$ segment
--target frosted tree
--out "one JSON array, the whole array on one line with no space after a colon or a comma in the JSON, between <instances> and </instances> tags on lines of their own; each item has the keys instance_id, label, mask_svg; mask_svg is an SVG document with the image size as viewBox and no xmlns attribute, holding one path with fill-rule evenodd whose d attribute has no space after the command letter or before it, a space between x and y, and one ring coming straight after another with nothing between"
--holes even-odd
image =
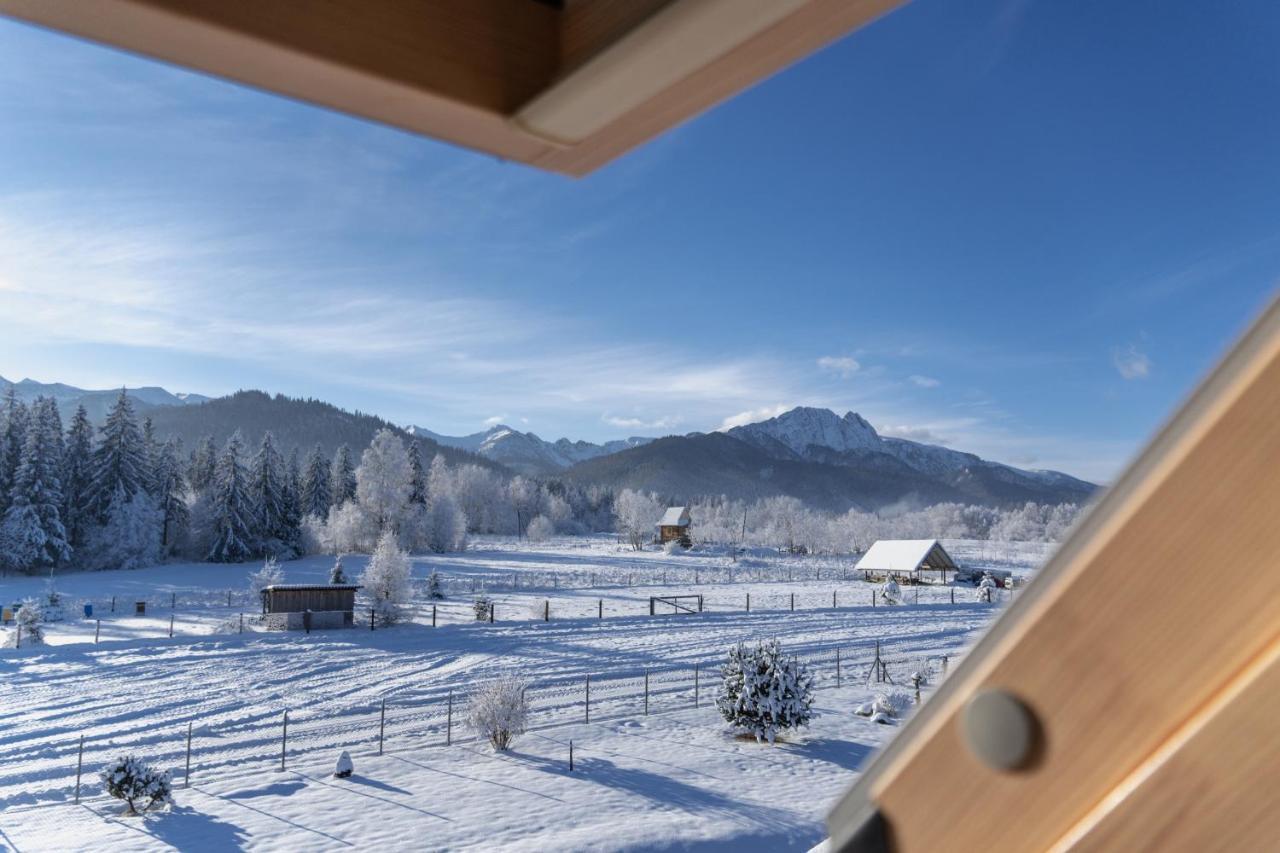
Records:
<instances>
[{"instance_id":1,"label":"frosted tree","mask_svg":"<svg viewBox=\"0 0 1280 853\"><path fill-rule=\"evenodd\" d=\"M329 463L325 460L321 446L317 443L309 454L302 477L300 500L300 511L303 516L313 516L320 519L326 519L331 503Z\"/></svg>"},{"instance_id":2,"label":"frosted tree","mask_svg":"<svg viewBox=\"0 0 1280 853\"><path fill-rule=\"evenodd\" d=\"M253 508L246 490L246 479L241 460L242 442L239 430L232 435L218 459L210 510L212 521L212 543L206 559L213 562L242 562L254 554L254 529Z\"/></svg>"},{"instance_id":3,"label":"frosted tree","mask_svg":"<svg viewBox=\"0 0 1280 853\"><path fill-rule=\"evenodd\" d=\"M975 600L989 603L993 601L998 585L993 576L988 572L984 572L982 577L977 585L975 589Z\"/></svg>"},{"instance_id":4,"label":"frosted tree","mask_svg":"<svg viewBox=\"0 0 1280 853\"><path fill-rule=\"evenodd\" d=\"M437 571L432 570L428 577L426 594L429 599L434 600L441 600L445 598L442 587L442 581L441 577Z\"/></svg>"},{"instance_id":5,"label":"frosted tree","mask_svg":"<svg viewBox=\"0 0 1280 853\"><path fill-rule=\"evenodd\" d=\"M615 498L615 510L618 532L623 535L635 550L641 550L645 542L652 538L654 526L662 515L662 507L653 495L624 488Z\"/></svg>"},{"instance_id":6,"label":"frosted tree","mask_svg":"<svg viewBox=\"0 0 1280 853\"><path fill-rule=\"evenodd\" d=\"M89 502L92 468L93 429L84 406L80 405L73 416L67 435L63 457L62 476L63 495L62 518L69 543L73 549L84 545L90 527Z\"/></svg>"},{"instance_id":7,"label":"frosted tree","mask_svg":"<svg viewBox=\"0 0 1280 853\"><path fill-rule=\"evenodd\" d=\"M15 389L11 384L6 393L3 411L3 418L0 422L0 519L9 506L11 492L17 469L21 461L22 451L25 444L28 419L28 410L25 404L17 399Z\"/></svg>"},{"instance_id":8,"label":"frosted tree","mask_svg":"<svg viewBox=\"0 0 1280 853\"><path fill-rule=\"evenodd\" d=\"M812 717L813 679L806 666L796 658L784 656L778 640L767 640L751 648L741 645L731 648L721 671L722 681L715 700L722 717L736 730L752 735L759 741L774 743L778 733L807 725Z\"/></svg>"},{"instance_id":9,"label":"frosted tree","mask_svg":"<svg viewBox=\"0 0 1280 853\"><path fill-rule=\"evenodd\" d=\"M143 488L154 497L156 493L156 485L155 480L157 473L159 458L160 446L156 438L153 421L150 416L145 416L142 421L141 430L143 445L144 470L143 475Z\"/></svg>"},{"instance_id":10,"label":"frosted tree","mask_svg":"<svg viewBox=\"0 0 1280 853\"><path fill-rule=\"evenodd\" d=\"M422 461L420 444L416 441L411 441L408 448L408 459L411 473L410 482L410 490L408 501L412 504L423 505L427 503L428 490L426 473Z\"/></svg>"},{"instance_id":11,"label":"frosted tree","mask_svg":"<svg viewBox=\"0 0 1280 853\"><path fill-rule=\"evenodd\" d=\"M412 601L412 591L410 579L411 567L408 555L400 549L395 532L388 528L382 532L376 548L360 578L360 583L372 600L372 605L378 624L391 626L403 618L405 608Z\"/></svg>"},{"instance_id":12,"label":"frosted tree","mask_svg":"<svg viewBox=\"0 0 1280 853\"><path fill-rule=\"evenodd\" d=\"M380 531L387 529L398 530L411 490L411 472L409 456L402 440L389 429L381 429L373 438L369 447L363 452L360 465L356 472L358 502L374 526Z\"/></svg>"},{"instance_id":13,"label":"frosted tree","mask_svg":"<svg viewBox=\"0 0 1280 853\"><path fill-rule=\"evenodd\" d=\"M301 503L301 477L298 452L295 447L290 453L284 468L282 503L283 539L284 545L291 554L296 555L301 551L301 524L302 520Z\"/></svg>"},{"instance_id":14,"label":"frosted tree","mask_svg":"<svg viewBox=\"0 0 1280 853\"><path fill-rule=\"evenodd\" d=\"M151 496L140 489L131 501L116 501L111 506L106 523L91 527L84 550L87 556L79 562L91 568L116 569L135 569L155 565L162 559L160 530L163 522L163 514Z\"/></svg>"},{"instance_id":15,"label":"frosted tree","mask_svg":"<svg viewBox=\"0 0 1280 853\"><path fill-rule=\"evenodd\" d=\"M332 507L340 507L355 498L357 485L354 466L348 446L344 444L337 449L330 471L330 494Z\"/></svg>"},{"instance_id":16,"label":"frosted tree","mask_svg":"<svg viewBox=\"0 0 1280 853\"><path fill-rule=\"evenodd\" d=\"M27 598L22 603L15 614L16 630L6 638L5 647L16 647L20 642L23 646L32 645L44 645L43 625L44 621L44 612L39 602L32 598Z\"/></svg>"},{"instance_id":17,"label":"frosted tree","mask_svg":"<svg viewBox=\"0 0 1280 853\"><path fill-rule=\"evenodd\" d=\"M450 494L432 494L430 503L425 512L424 544L430 550L437 553L447 553L465 550L466 544L466 534L467 526L466 517Z\"/></svg>"},{"instance_id":18,"label":"frosted tree","mask_svg":"<svg viewBox=\"0 0 1280 853\"><path fill-rule=\"evenodd\" d=\"M342 562L341 556L339 555L330 571L329 580L329 584L348 584L349 582L346 576Z\"/></svg>"},{"instance_id":19,"label":"frosted tree","mask_svg":"<svg viewBox=\"0 0 1280 853\"><path fill-rule=\"evenodd\" d=\"M198 496L202 495L213 486L215 481L218 456L212 436L204 436L191 454L187 476L189 485L192 491Z\"/></svg>"},{"instance_id":20,"label":"frosted tree","mask_svg":"<svg viewBox=\"0 0 1280 853\"><path fill-rule=\"evenodd\" d=\"M71 549L61 517L61 424L55 402L49 398L42 398L36 402L26 433L23 450L11 489L11 499L0 526L0 541L8 564L17 570L29 571L56 566L70 559Z\"/></svg>"},{"instance_id":21,"label":"frosted tree","mask_svg":"<svg viewBox=\"0 0 1280 853\"><path fill-rule=\"evenodd\" d=\"M153 480L153 493L155 504L161 515L161 526L160 545L163 553L171 553L190 523L190 512L186 499L179 447L176 439L169 439L158 449Z\"/></svg>"},{"instance_id":22,"label":"frosted tree","mask_svg":"<svg viewBox=\"0 0 1280 853\"><path fill-rule=\"evenodd\" d=\"M373 527L366 514L357 502L349 501L340 507L335 507L330 510L324 529L323 540L325 549L332 553L357 552L367 553L375 547L379 532Z\"/></svg>"},{"instance_id":23,"label":"frosted tree","mask_svg":"<svg viewBox=\"0 0 1280 853\"><path fill-rule=\"evenodd\" d=\"M528 681L514 674L504 674L493 680L480 685L473 690L469 697L467 707L467 718L471 727L490 744L495 751L503 751L509 748L517 737L527 731L528 705L526 699Z\"/></svg>"},{"instance_id":24,"label":"frosted tree","mask_svg":"<svg viewBox=\"0 0 1280 853\"><path fill-rule=\"evenodd\" d=\"M124 814L130 816L138 815L138 805L145 812L155 807L172 804L172 787L169 773L152 767L131 755L117 759L104 767L99 776L105 790L111 796L126 803Z\"/></svg>"},{"instance_id":25,"label":"frosted tree","mask_svg":"<svg viewBox=\"0 0 1280 853\"><path fill-rule=\"evenodd\" d=\"M92 476L88 502L89 510L99 524L105 524L115 503L131 501L138 492L145 489L148 473L143 438L135 420L132 402L123 388L99 432L99 442L94 451Z\"/></svg>"},{"instance_id":26,"label":"frosted tree","mask_svg":"<svg viewBox=\"0 0 1280 853\"><path fill-rule=\"evenodd\" d=\"M268 586L282 584L284 580L284 571L278 564L274 556L269 556L264 562L263 566L249 575L248 583L251 600L256 602L261 600L263 592Z\"/></svg>"},{"instance_id":27,"label":"frosted tree","mask_svg":"<svg viewBox=\"0 0 1280 853\"><path fill-rule=\"evenodd\" d=\"M880 588L880 597L883 604L892 606L903 604L902 591L894 578L890 576Z\"/></svg>"},{"instance_id":28,"label":"frosted tree","mask_svg":"<svg viewBox=\"0 0 1280 853\"><path fill-rule=\"evenodd\" d=\"M279 553L285 550L289 534L285 514L285 491L283 462L275 445L272 432L265 431L259 449L248 466L246 488L252 522L253 542L258 553L265 555Z\"/></svg>"},{"instance_id":29,"label":"frosted tree","mask_svg":"<svg viewBox=\"0 0 1280 853\"><path fill-rule=\"evenodd\" d=\"M538 515L530 522L526 531L526 535L529 540L535 542L542 542L551 538L555 533L555 525L546 515Z\"/></svg>"}]
</instances>

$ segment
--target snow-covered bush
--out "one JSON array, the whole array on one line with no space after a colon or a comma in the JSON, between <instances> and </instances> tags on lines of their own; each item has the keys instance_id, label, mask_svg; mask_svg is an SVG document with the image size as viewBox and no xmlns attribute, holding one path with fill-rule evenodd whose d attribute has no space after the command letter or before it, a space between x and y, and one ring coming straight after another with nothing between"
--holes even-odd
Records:
<instances>
[{"instance_id":1,"label":"snow-covered bush","mask_svg":"<svg viewBox=\"0 0 1280 853\"><path fill-rule=\"evenodd\" d=\"M774 742L779 732L807 725L812 717L813 679L806 666L795 657L785 657L777 640L767 640L751 648L741 645L731 648L721 670L722 682L715 700L722 717L736 729L752 735L759 741Z\"/></svg>"},{"instance_id":2,"label":"snow-covered bush","mask_svg":"<svg viewBox=\"0 0 1280 853\"><path fill-rule=\"evenodd\" d=\"M442 582L441 577L437 571L432 570L428 576L426 594L429 599L434 600L441 600L445 598L442 587Z\"/></svg>"},{"instance_id":3,"label":"snow-covered bush","mask_svg":"<svg viewBox=\"0 0 1280 853\"><path fill-rule=\"evenodd\" d=\"M160 771L144 763L134 756L123 756L105 767L99 774L107 794L126 803L125 815L138 815L137 805L141 804L143 812L159 805L172 803L170 776L167 771Z\"/></svg>"},{"instance_id":4,"label":"snow-covered bush","mask_svg":"<svg viewBox=\"0 0 1280 853\"><path fill-rule=\"evenodd\" d=\"M408 555L399 548L395 532L388 527L379 539L378 545L360 578L360 583L372 600L372 604L378 623L385 626L394 624L402 619L404 607L412 601L412 591L410 579L411 567Z\"/></svg>"},{"instance_id":5,"label":"snow-covered bush","mask_svg":"<svg viewBox=\"0 0 1280 853\"><path fill-rule=\"evenodd\" d=\"M330 572L328 584L348 584L349 582L345 574L341 556L338 556Z\"/></svg>"},{"instance_id":6,"label":"snow-covered bush","mask_svg":"<svg viewBox=\"0 0 1280 853\"><path fill-rule=\"evenodd\" d=\"M910 710L913 704L913 698L903 691L894 691L887 693L879 693L870 701L855 707L855 714L869 718L871 722L889 724L894 720L903 718Z\"/></svg>"},{"instance_id":7,"label":"snow-covered bush","mask_svg":"<svg viewBox=\"0 0 1280 853\"><path fill-rule=\"evenodd\" d=\"M990 602L994 600L998 584L989 572L984 572L982 577L975 589L975 600L981 602Z\"/></svg>"},{"instance_id":8,"label":"snow-covered bush","mask_svg":"<svg viewBox=\"0 0 1280 853\"><path fill-rule=\"evenodd\" d=\"M372 550L378 531L358 502L352 500L330 510L325 530L324 538L326 549L335 554L352 552L367 553Z\"/></svg>"},{"instance_id":9,"label":"snow-covered bush","mask_svg":"<svg viewBox=\"0 0 1280 853\"><path fill-rule=\"evenodd\" d=\"M41 603L42 621L46 623L62 621L65 617L63 605L63 596L57 590L51 577L47 582L45 592Z\"/></svg>"},{"instance_id":10,"label":"snow-covered bush","mask_svg":"<svg viewBox=\"0 0 1280 853\"><path fill-rule=\"evenodd\" d=\"M880 594L882 603L890 606L902 604L902 595L900 587L891 576L880 588Z\"/></svg>"},{"instance_id":11,"label":"snow-covered bush","mask_svg":"<svg viewBox=\"0 0 1280 853\"><path fill-rule=\"evenodd\" d=\"M533 542L542 542L551 538L555 532L555 526L553 522L544 515L538 515L531 520L526 531L526 537Z\"/></svg>"},{"instance_id":12,"label":"snow-covered bush","mask_svg":"<svg viewBox=\"0 0 1280 853\"><path fill-rule=\"evenodd\" d=\"M248 586L251 601L260 603L263 590L268 586L284 583L284 572L278 565L274 557L268 557L261 568L250 574Z\"/></svg>"},{"instance_id":13,"label":"snow-covered bush","mask_svg":"<svg viewBox=\"0 0 1280 853\"><path fill-rule=\"evenodd\" d=\"M528 713L528 706L524 695L528 684L526 680L514 674L504 674L492 681L477 687L470 695L467 708L467 720L476 732L487 740L495 751L507 750L517 736L525 732Z\"/></svg>"},{"instance_id":14,"label":"snow-covered bush","mask_svg":"<svg viewBox=\"0 0 1280 853\"><path fill-rule=\"evenodd\" d=\"M685 550L681 543L677 540L670 540L662 545L664 554L670 556L684 553Z\"/></svg>"},{"instance_id":15,"label":"snow-covered bush","mask_svg":"<svg viewBox=\"0 0 1280 853\"><path fill-rule=\"evenodd\" d=\"M29 598L24 600L15 615L16 626L17 630L10 632L5 641L5 647L12 648L20 642L22 646L45 644L42 625L44 621L44 614L40 602L34 599Z\"/></svg>"},{"instance_id":16,"label":"snow-covered bush","mask_svg":"<svg viewBox=\"0 0 1280 853\"><path fill-rule=\"evenodd\" d=\"M473 607L476 621L488 621L494 603L487 596L481 595L474 598Z\"/></svg>"}]
</instances>

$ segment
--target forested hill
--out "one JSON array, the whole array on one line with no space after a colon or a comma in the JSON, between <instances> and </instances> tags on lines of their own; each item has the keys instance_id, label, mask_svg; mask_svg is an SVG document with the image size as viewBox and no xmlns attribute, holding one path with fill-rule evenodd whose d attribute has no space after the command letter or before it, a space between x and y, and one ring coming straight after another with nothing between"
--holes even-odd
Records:
<instances>
[{"instance_id":1,"label":"forested hill","mask_svg":"<svg viewBox=\"0 0 1280 853\"><path fill-rule=\"evenodd\" d=\"M260 391L247 390L197 405L158 407L139 414L151 418L158 438L176 437L182 440L185 452L190 452L205 435L211 436L219 449L236 429L240 430L247 448L257 448L265 431L271 430L281 451L286 456L296 447L303 456L318 442L328 458L343 444L350 446L356 461L379 429L390 428L407 442L416 441L421 445L424 458L430 460L439 452L452 464L468 463L505 471L501 466L481 457L455 448L445 447L427 438L413 437L398 427L378 417L358 412L350 412L319 400L290 398L279 394L272 396Z\"/></svg>"}]
</instances>

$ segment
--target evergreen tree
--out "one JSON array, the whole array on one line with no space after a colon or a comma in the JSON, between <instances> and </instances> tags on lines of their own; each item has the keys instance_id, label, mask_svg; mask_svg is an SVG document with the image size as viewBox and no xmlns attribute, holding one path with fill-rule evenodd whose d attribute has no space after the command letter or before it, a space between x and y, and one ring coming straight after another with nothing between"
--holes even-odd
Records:
<instances>
[{"instance_id":1,"label":"evergreen tree","mask_svg":"<svg viewBox=\"0 0 1280 853\"><path fill-rule=\"evenodd\" d=\"M192 452L187 477L192 492L198 496L203 494L214 484L216 467L218 458L212 436L204 436Z\"/></svg>"},{"instance_id":2,"label":"evergreen tree","mask_svg":"<svg viewBox=\"0 0 1280 853\"><path fill-rule=\"evenodd\" d=\"M92 477L87 506L96 523L105 524L109 518L113 504L118 501L130 502L140 489L145 491L147 474L144 440L135 419L132 402L123 388L100 431L100 441L93 455Z\"/></svg>"},{"instance_id":3,"label":"evergreen tree","mask_svg":"<svg viewBox=\"0 0 1280 853\"><path fill-rule=\"evenodd\" d=\"M250 464L248 474L248 494L258 550L265 556L274 553L288 538L286 518L285 474L282 460L275 446L271 431L265 431L260 447Z\"/></svg>"},{"instance_id":4,"label":"evergreen tree","mask_svg":"<svg viewBox=\"0 0 1280 853\"><path fill-rule=\"evenodd\" d=\"M206 558L213 562L242 562L252 556L254 549L254 534L250 500L246 487L246 475L241 461L242 441L241 434L237 430L231 437L218 459L213 485L213 543Z\"/></svg>"},{"instance_id":5,"label":"evergreen tree","mask_svg":"<svg viewBox=\"0 0 1280 853\"><path fill-rule=\"evenodd\" d=\"M24 570L55 566L69 559L71 555L60 513L62 503L61 480L61 423L55 402L50 398L40 398L36 403L27 429L19 466L14 475L10 504L5 513L0 535L7 562L16 568Z\"/></svg>"},{"instance_id":6,"label":"evergreen tree","mask_svg":"<svg viewBox=\"0 0 1280 853\"><path fill-rule=\"evenodd\" d=\"M164 554L170 553L188 525L190 515L184 492L184 480L177 439L170 439L160 448L157 456L153 490L155 502L161 514L162 520L160 543Z\"/></svg>"},{"instance_id":7,"label":"evergreen tree","mask_svg":"<svg viewBox=\"0 0 1280 853\"><path fill-rule=\"evenodd\" d=\"M17 469L20 463L25 442L28 419L28 409L21 401L17 400L15 388L11 385L6 393L3 414L3 421L0 421L0 518L10 505L10 495Z\"/></svg>"},{"instance_id":8,"label":"evergreen tree","mask_svg":"<svg viewBox=\"0 0 1280 853\"><path fill-rule=\"evenodd\" d=\"M321 519L326 518L331 502L329 465L325 459L320 445L316 444L309 455L301 486L300 509L302 516L313 515Z\"/></svg>"},{"instance_id":9,"label":"evergreen tree","mask_svg":"<svg viewBox=\"0 0 1280 853\"><path fill-rule=\"evenodd\" d=\"M294 448L290 454L285 468L282 517L284 537L282 541L292 550L296 552L300 550L302 513L301 512L301 481L298 450Z\"/></svg>"},{"instance_id":10,"label":"evergreen tree","mask_svg":"<svg viewBox=\"0 0 1280 853\"><path fill-rule=\"evenodd\" d=\"M353 464L349 447L345 443L338 448L332 464L330 476L330 485L331 507L339 508L348 501L355 498L357 483Z\"/></svg>"},{"instance_id":11,"label":"evergreen tree","mask_svg":"<svg viewBox=\"0 0 1280 853\"><path fill-rule=\"evenodd\" d=\"M70 545L74 548L83 547L91 523L88 506L91 485L93 429L84 406L80 405L73 416L67 437L63 461L62 481L63 495L62 518Z\"/></svg>"},{"instance_id":12,"label":"evergreen tree","mask_svg":"<svg viewBox=\"0 0 1280 853\"><path fill-rule=\"evenodd\" d=\"M144 462L143 485L144 490L153 497L159 499L159 471L161 447L156 438L153 423L150 416L145 416L142 423L143 453Z\"/></svg>"},{"instance_id":13,"label":"evergreen tree","mask_svg":"<svg viewBox=\"0 0 1280 853\"><path fill-rule=\"evenodd\" d=\"M416 441L412 441L409 446L408 453L411 472L409 503L423 505L427 504L427 476L422 462L420 444Z\"/></svg>"}]
</instances>

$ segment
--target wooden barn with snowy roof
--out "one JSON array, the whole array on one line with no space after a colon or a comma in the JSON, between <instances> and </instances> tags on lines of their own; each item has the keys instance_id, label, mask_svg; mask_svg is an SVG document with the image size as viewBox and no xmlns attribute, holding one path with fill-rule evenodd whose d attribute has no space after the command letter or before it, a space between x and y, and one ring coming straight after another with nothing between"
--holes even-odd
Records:
<instances>
[{"instance_id":1,"label":"wooden barn with snowy roof","mask_svg":"<svg viewBox=\"0 0 1280 853\"><path fill-rule=\"evenodd\" d=\"M857 563L855 569L867 575L880 575L918 583L932 576L925 573L936 571L940 582L946 584L947 572L956 572L959 568L937 539L919 540L877 540Z\"/></svg>"},{"instance_id":2,"label":"wooden barn with snowy roof","mask_svg":"<svg viewBox=\"0 0 1280 853\"><path fill-rule=\"evenodd\" d=\"M662 543L677 541L686 547L691 547L690 531L692 522L688 506L674 506L667 508L664 514L657 524L658 540Z\"/></svg>"}]
</instances>

